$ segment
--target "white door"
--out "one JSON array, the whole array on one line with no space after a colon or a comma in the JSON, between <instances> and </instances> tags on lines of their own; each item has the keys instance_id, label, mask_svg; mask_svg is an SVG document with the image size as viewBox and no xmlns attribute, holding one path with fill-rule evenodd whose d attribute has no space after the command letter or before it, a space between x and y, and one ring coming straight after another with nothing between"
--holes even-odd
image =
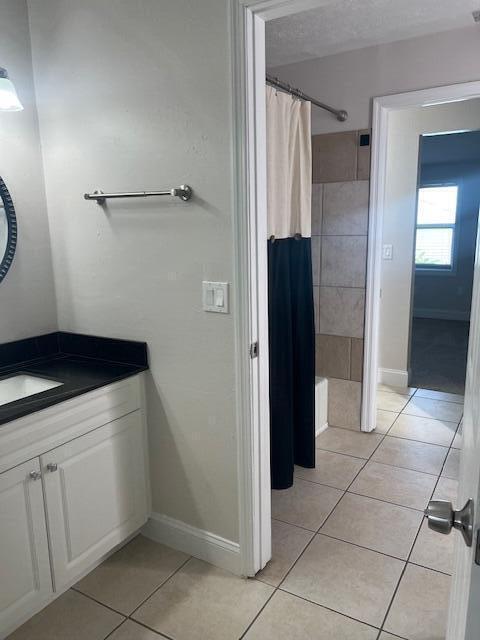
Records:
<instances>
[{"instance_id":1,"label":"white door","mask_svg":"<svg viewBox=\"0 0 480 640\"><path fill-rule=\"evenodd\" d=\"M41 457L44 480L48 528L50 537L54 585L56 592L70 584L105 554L144 524L147 517L143 431L141 412L136 411L51 451Z\"/></svg>"},{"instance_id":2,"label":"white door","mask_svg":"<svg viewBox=\"0 0 480 640\"><path fill-rule=\"evenodd\" d=\"M475 560L480 524L480 237L477 237L477 250L475 262L469 349L463 425L463 446L461 457L460 477L458 501L454 508L461 509L469 498L474 500L474 509L473 543L471 547L466 546L461 535L457 536L455 564L451 593L447 640L478 640L480 636L480 567Z\"/></svg>"},{"instance_id":3,"label":"white door","mask_svg":"<svg viewBox=\"0 0 480 640\"><path fill-rule=\"evenodd\" d=\"M38 610L50 597L52 589L40 467L38 458L0 474L0 639L17 626L19 620L26 619Z\"/></svg>"}]
</instances>

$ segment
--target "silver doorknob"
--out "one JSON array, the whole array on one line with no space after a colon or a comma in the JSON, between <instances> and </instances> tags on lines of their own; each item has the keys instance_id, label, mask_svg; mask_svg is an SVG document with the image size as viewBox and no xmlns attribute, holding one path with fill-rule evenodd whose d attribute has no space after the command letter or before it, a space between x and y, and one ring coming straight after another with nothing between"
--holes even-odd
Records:
<instances>
[{"instance_id":1,"label":"silver doorknob","mask_svg":"<svg viewBox=\"0 0 480 640\"><path fill-rule=\"evenodd\" d=\"M449 534L453 527L461 532L467 546L472 546L473 538L474 512L474 502L470 498L461 510L456 511L450 502L438 500L431 500L425 510L425 515L428 521L429 528L439 533L445 534Z\"/></svg>"},{"instance_id":2,"label":"silver doorknob","mask_svg":"<svg viewBox=\"0 0 480 640\"><path fill-rule=\"evenodd\" d=\"M58 466L57 463L52 463L54 462L46 464L46 467L49 472L54 472L58 470Z\"/></svg>"},{"instance_id":3,"label":"silver doorknob","mask_svg":"<svg viewBox=\"0 0 480 640\"><path fill-rule=\"evenodd\" d=\"M34 481L41 479L41 472L37 471L31 471L29 474L29 478Z\"/></svg>"}]
</instances>

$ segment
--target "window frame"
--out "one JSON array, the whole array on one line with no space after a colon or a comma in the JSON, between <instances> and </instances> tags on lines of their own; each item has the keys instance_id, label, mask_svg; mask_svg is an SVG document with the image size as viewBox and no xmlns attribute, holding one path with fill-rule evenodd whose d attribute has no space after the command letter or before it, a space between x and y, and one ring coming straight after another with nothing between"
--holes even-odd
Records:
<instances>
[{"instance_id":1,"label":"window frame","mask_svg":"<svg viewBox=\"0 0 480 640\"><path fill-rule=\"evenodd\" d=\"M420 184L417 189L417 197L415 223L415 232L414 253L413 257L415 274L451 276L456 275L458 254L458 231L457 227L458 223L458 214L460 207L460 201L461 185L459 180L450 180L446 181L433 181ZM420 190L434 187L457 187L457 196L455 222L442 224L418 224L418 214ZM425 265L417 264L416 259L417 229L434 229L441 228L452 229L452 244L451 265Z\"/></svg>"}]
</instances>

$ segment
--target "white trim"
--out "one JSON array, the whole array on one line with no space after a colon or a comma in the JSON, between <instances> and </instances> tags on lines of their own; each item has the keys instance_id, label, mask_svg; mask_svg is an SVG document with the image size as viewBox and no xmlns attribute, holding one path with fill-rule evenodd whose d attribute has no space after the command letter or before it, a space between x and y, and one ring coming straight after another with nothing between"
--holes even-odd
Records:
<instances>
[{"instance_id":1,"label":"white trim","mask_svg":"<svg viewBox=\"0 0 480 640\"><path fill-rule=\"evenodd\" d=\"M367 278L365 324L365 353L361 426L362 431L371 431L370 425L375 425L376 405L376 394L379 358L379 333L381 282L381 259L386 170L386 152L388 145L388 118L391 111L466 100L480 97L480 81L474 81L375 98L373 102L372 137L372 157L370 191L370 208L368 237Z\"/></svg>"},{"instance_id":2,"label":"white trim","mask_svg":"<svg viewBox=\"0 0 480 640\"><path fill-rule=\"evenodd\" d=\"M240 545L215 534L192 526L154 511L141 533L148 538L164 544L238 575L242 574L241 562Z\"/></svg>"},{"instance_id":3,"label":"white trim","mask_svg":"<svg viewBox=\"0 0 480 640\"><path fill-rule=\"evenodd\" d=\"M234 234L236 278L236 307L239 313L236 328L237 422L239 503L239 533L242 575L253 576L271 559L270 475L268 352L268 324L266 230L266 121L264 92L265 63L264 22L237 0L231 0L232 16L234 134L235 164ZM259 342L259 355L254 360L249 357L250 343ZM257 189L257 180L262 186Z\"/></svg>"},{"instance_id":4,"label":"white trim","mask_svg":"<svg viewBox=\"0 0 480 640\"><path fill-rule=\"evenodd\" d=\"M329 4L332 0L238 0L239 5L249 9L250 11L263 20L270 20L294 14L311 9L320 7Z\"/></svg>"},{"instance_id":5,"label":"white trim","mask_svg":"<svg viewBox=\"0 0 480 640\"><path fill-rule=\"evenodd\" d=\"M315 431L315 437L317 437L327 429L329 425L327 421L323 426L317 427Z\"/></svg>"},{"instance_id":6,"label":"white trim","mask_svg":"<svg viewBox=\"0 0 480 640\"><path fill-rule=\"evenodd\" d=\"M378 138L380 132L387 131L387 115L375 99L373 109L372 132L372 148L370 190L370 204L368 230L367 276L365 311L364 350L364 364L362 394L361 425L361 431L372 431L376 424L376 391L378 384L379 343L380 315L381 270L383 233L383 214L384 188L386 172L386 145L380 146Z\"/></svg>"},{"instance_id":7,"label":"white trim","mask_svg":"<svg viewBox=\"0 0 480 640\"><path fill-rule=\"evenodd\" d=\"M470 311L460 311L454 310L419 308L415 308L413 311L413 318L440 319L445 320L464 321L470 321Z\"/></svg>"},{"instance_id":8,"label":"white trim","mask_svg":"<svg viewBox=\"0 0 480 640\"><path fill-rule=\"evenodd\" d=\"M383 384L391 386L406 388L408 387L409 376L409 372L404 370L397 370L385 368L379 368L378 375L378 380Z\"/></svg>"}]
</instances>

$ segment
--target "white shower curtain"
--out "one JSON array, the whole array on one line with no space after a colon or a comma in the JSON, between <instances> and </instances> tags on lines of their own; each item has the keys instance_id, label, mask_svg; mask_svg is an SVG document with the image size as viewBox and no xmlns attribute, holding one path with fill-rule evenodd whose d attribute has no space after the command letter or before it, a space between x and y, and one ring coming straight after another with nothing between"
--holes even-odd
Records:
<instances>
[{"instance_id":1,"label":"white shower curtain","mask_svg":"<svg viewBox=\"0 0 480 640\"><path fill-rule=\"evenodd\" d=\"M312 173L311 130L311 103L294 98L290 95L266 86L267 96L267 162L268 184L267 196L268 208L268 237L274 236L276 239L292 237L299 233L302 237L311 237L311 195Z\"/></svg>"},{"instance_id":2,"label":"white shower curtain","mask_svg":"<svg viewBox=\"0 0 480 640\"><path fill-rule=\"evenodd\" d=\"M268 236L270 387L271 476L273 489L285 489L293 484L294 463L308 468L315 466L314 407L315 349L312 269L311 254L311 196L312 174L310 114L311 105L280 91L267 87Z\"/></svg>"}]
</instances>

